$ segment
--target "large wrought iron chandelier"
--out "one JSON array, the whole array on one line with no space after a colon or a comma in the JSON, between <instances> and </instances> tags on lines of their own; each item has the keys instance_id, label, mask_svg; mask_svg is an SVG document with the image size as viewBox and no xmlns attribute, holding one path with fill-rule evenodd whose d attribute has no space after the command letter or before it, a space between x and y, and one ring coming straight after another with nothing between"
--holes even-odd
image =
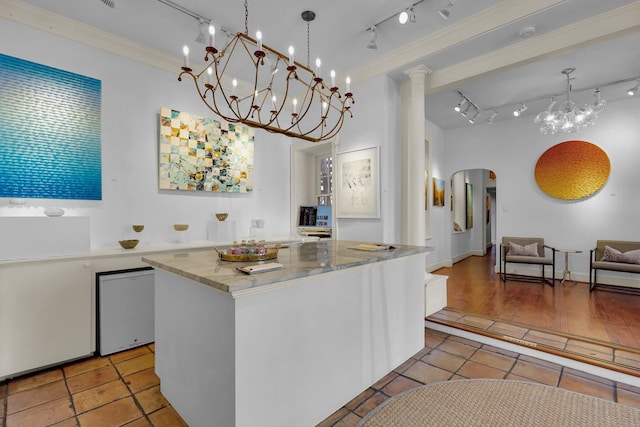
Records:
<instances>
[{"instance_id":1,"label":"large wrought iron chandelier","mask_svg":"<svg viewBox=\"0 0 640 427\"><path fill-rule=\"evenodd\" d=\"M549 107L544 111L538 114L535 119L535 123L539 125L541 134L561 134L574 133L584 128L594 124L599 114L604 108L606 104L605 100L601 98L599 89L596 89L594 103L588 104L576 105L571 99L571 91L570 74L574 72L576 68L568 68L561 71L567 79L566 101L562 102L557 110L553 112L553 108L556 102L553 98Z\"/></svg>"},{"instance_id":2,"label":"large wrought iron chandelier","mask_svg":"<svg viewBox=\"0 0 640 427\"><path fill-rule=\"evenodd\" d=\"M215 27L209 26L209 42L205 49L204 59L208 64L201 72L190 69L187 46L184 51L184 64L177 80L181 81L184 74L192 77L199 96L209 109L229 123L241 123L248 126L313 142L323 141L335 137L340 130L347 114L352 117L351 106L354 102L353 95L350 90L350 78L346 78L344 95L335 83L335 71L330 72L330 85L320 76L321 62L317 58L315 71L294 60L294 47L289 47L287 56L263 43L260 30L254 39L248 35L248 4L245 0L245 33L238 33L219 51L215 46ZM252 90L240 90L237 79L231 73L249 71L246 77ZM316 17L312 11L306 11L301 15L307 23L307 49L309 45L309 23ZM232 81L231 89L223 84L223 79ZM277 73L284 68L286 72Z\"/></svg>"}]
</instances>

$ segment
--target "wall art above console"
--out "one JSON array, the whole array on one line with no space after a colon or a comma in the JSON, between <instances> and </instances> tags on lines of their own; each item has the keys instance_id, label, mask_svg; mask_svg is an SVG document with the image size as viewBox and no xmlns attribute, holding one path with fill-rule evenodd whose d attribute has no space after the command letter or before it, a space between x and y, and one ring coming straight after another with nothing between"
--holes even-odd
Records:
<instances>
[{"instance_id":1,"label":"wall art above console","mask_svg":"<svg viewBox=\"0 0 640 427\"><path fill-rule=\"evenodd\" d=\"M253 130L246 126L224 122L163 107L160 111L159 184L160 189L233 193L246 193L253 191L254 139Z\"/></svg>"},{"instance_id":2,"label":"wall art above console","mask_svg":"<svg viewBox=\"0 0 640 427\"><path fill-rule=\"evenodd\" d=\"M0 53L0 197L18 198L102 200L101 153L101 81L96 79L9 56Z\"/></svg>"}]
</instances>

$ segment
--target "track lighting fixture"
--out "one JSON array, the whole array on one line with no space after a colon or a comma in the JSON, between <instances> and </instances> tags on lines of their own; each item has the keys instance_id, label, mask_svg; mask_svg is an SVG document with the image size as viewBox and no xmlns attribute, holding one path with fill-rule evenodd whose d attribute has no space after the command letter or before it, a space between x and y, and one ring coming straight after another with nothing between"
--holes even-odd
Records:
<instances>
[{"instance_id":1,"label":"track lighting fixture","mask_svg":"<svg viewBox=\"0 0 640 427\"><path fill-rule=\"evenodd\" d=\"M487 118L486 122L489 124L493 124L493 122L498 113L497 110L493 109L492 112L491 116Z\"/></svg>"},{"instance_id":2,"label":"track lighting fixture","mask_svg":"<svg viewBox=\"0 0 640 427\"><path fill-rule=\"evenodd\" d=\"M472 103L468 101L466 107L461 111L461 115L465 117L467 116L470 109L472 105Z\"/></svg>"},{"instance_id":3,"label":"track lighting fixture","mask_svg":"<svg viewBox=\"0 0 640 427\"><path fill-rule=\"evenodd\" d=\"M476 113L469 117L468 121L473 124L477 118L480 113L480 109L466 96L460 91L457 92L460 97L458 104L454 107L454 111L459 112L463 117L467 117L471 113L473 113L472 108Z\"/></svg>"},{"instance_id":4,"label":"track lighting fixture","mask_svg":"<svg viewBox=\"0 0 640 427\"><path fill-rule=\"evenodd\" d=\"M400 25L404 25L408 23L415 23L417 18L414 8L426 0L414 0L414 2L403 9L399 12L395 12L391 15L366 28L365 31L369 31L371 36L371 40L367 46L367 48L372 49L377 49L376 40L377 35L374 37L375 30L382 24L388 21L396 19ZM161 1L169 1L167 0L158 0Z\"/></svg>"},{"instance_id":5,"label":"track lighting fixture","mask_svg":"<svg viewBox=\"0 0 640 427\"><path fill-rule=\"evenodd\" d=\"M444 19L448 20L450 18L451 12L454 2L454 0L451 0L447 5L438 10L439 15Z\"/></svg>"},{"instance_id":6,"label":"track lighting fixture","mask_svg":"<svg viewBox=\"0 0 640 427\"><path fill-rule=\"evenodd\" d=\"M199 24L199 32L197 37L195 40L197 43L204 44L208 42L208 40L209 24L205 21L200 19Z\"/></svg>"},{"instance_id":7,"label":"track lighting fixture","mask_svg":"<svg viewBox=\"0 0 640 427\"><path fill-rule=\"evenodd\" d=\"M464 105L468 103L468 102L467 98L462 95L460 95L460 100L458 104L454 107L454 111L459 112L461 112Z\"/></svg>"},{"instance_id":8,"label":"track lighting fixture","mask_svg":"<svg viewBox=\"0 0 640 427\"><path fill-rule=\"evenodd\" d=\"M370 36L370 40L367 46L367 49L376 50L377 50L377 42L376 44L377 37L376 26L374 25L369 28Z\"/></svg>"},{"instance_id":9,"label":"track lighting fixture","mask_svg":"<svg viewBox=\"0 0 640 427\"><path fill-rule=\"evenodd\" d=\"M475 114L471 117L468 120L470 124L474 124L480 112L478 108L474 106L475 108Z\"/></svg>"},{"instance_id":10,"label":"track lighting fixture","mask_svg":"<svg viewBox=\"0 0 640 427\"><path fill-rule=\"evenodd\" d=\"M536 103L550 98L550 103L546 109L537 114L534 120L542 134L564 134L576 132L586 127L593 125L607 104L606 100L602 99L600 89L604 87L617 86L631 82L636 85L626 91L629 96L637 95L640 88L640 76L612 81L580 89L577 92L591 91L595 89L593 102L577 105L571 100L572 88L570 75L574 72L576 68L567 68L561 71L566 79L566 92L546 95L512 103L482 108L481 113L492 111L491 116L486 119L487 124L492 124L498 113L498 109L517 106L513 113L516 118L521 116L527 109L527 103ZM453 109L466 117L472 107L479 112L477 105L470 100L464 93L458 90L459 102ZM566 94L566 100L560 103L556 110L556 98ZM476 115L467 120L472 124L476 122Z\"/></svg>"},{"instance_id":11,"label":"track lighting fixture","mask_svg":"<svg viewBox=\"0 0 640 427\"><path fill-rule=\"evenodd\" d=\"M514 110L513 115L516 117L520 117L523 112L527 110L527 107L524 101L518 109Z\"/></svg>"},{"instance_id":12,"label":"track lighting fixture","mask_svg":"<svg viewBox=\"0 0 640 427\"><path fill-rule=\"evenodd\" d=\"M398 14L398 21L401 25L405 25L408 22L415 23L416 21L416 15L413 6L404 10Z\"/></svg>"},{"instance_id":13,"label":"track lighting fixture","mask_svg":"<svg viewBox=\"0 0 640 427\"><path fill-rule=\"evenodd\" d=\"M416 22L416 15L413 7L412 6L409 10L409 22L414 23Z\"/></svg>"},{"instance_id":14,"label":"track lighting fixture","mask_svg":"<svg viewBox=\"0 0 640 427\"><path fill-rule=\"evenodd\" d=\"M401 25L405 25L408 21L409 23L409 14L408 10L403 10L398 16L398 20Z\"/></svg>"}]
</instances>

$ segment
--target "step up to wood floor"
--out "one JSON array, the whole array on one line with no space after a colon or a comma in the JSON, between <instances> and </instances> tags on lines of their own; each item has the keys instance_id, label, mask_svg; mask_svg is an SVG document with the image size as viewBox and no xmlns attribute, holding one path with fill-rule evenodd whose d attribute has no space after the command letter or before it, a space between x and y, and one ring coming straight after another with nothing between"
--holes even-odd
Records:
<instances>
[{"instance_id":1,"label":"step up to wood floor","mask_svg":"<svg viewBox=\"0 0 640 427\"><path fill-rule=\"evenodd\" d=\"M530 325L507 321L482 314L468 312L450 307L445 308L427 317L426 320L435 323L500 340L585 363L633 376L640 377L640 350L629 347L541 328L535 328Z\"/></svg>"}]
</instances>

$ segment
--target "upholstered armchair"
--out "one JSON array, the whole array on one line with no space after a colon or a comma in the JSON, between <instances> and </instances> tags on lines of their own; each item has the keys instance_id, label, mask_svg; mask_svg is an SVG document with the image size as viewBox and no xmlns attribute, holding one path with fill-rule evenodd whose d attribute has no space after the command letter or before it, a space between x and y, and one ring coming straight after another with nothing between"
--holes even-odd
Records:
<instances>
[{"instance_id":1,"label":"upholstered armchair","mask_svg":"<svg viewBox=\"0 0 640 427\"><path fill-rule=\"evenodd\" d=\"M555 264L557 248L546 245L543 238L529 237L521 237L503 236L500 248L500 265L499 269L501 278L503 282L509 279L513 280L536 281L541 280L552 286L555 284ZM541 276L537 277L518 274L507 274L507 263L541 265ZM545 266L551 266L551 278L548 278L545 272Z\"/></svg>"}]
</instances>

